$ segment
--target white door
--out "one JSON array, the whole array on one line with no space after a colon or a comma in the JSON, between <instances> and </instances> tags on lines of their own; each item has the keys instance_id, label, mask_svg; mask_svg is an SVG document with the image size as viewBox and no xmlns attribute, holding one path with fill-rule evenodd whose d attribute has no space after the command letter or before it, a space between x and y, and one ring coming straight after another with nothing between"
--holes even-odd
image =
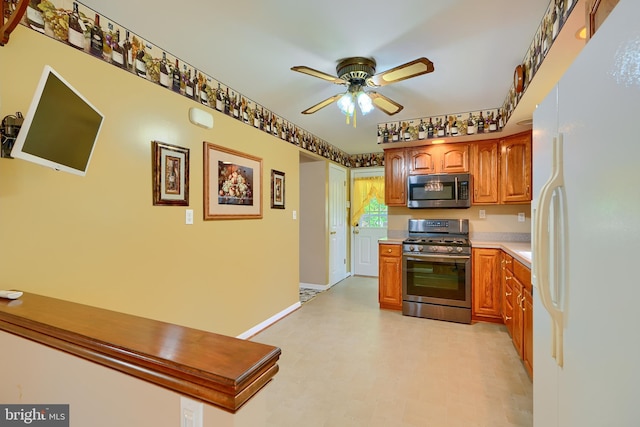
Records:
<instances>
[{"instance_id":1,"label":"white door","mask_svg":"<svg viewBox=\"0 0 640 427\"><path fill-rule=\"evenodd\" d=\"M329 200L329 258L330 264L329 285L331 286L347 277L346 258L347 236L347 224L346 169L330 164L329 167L329 192L328 196Z\"/></svg>"},{"instance_id":2,"label":"white door","mask_svg":"<svg viewBox=\"0 0 640 427\"><path fill-rule=\"evenodd\" d=\"M378 276L378 240L387 236L387 228L369 228L353 227L354 239L354 275L367 276Z\"/></svg>"},{"instance_id":3,"label":"white door","mask_svg":"<svg viewBox=\"0 0 640 427\"><path fill-rule=\"evenodd\" d=\"M378 200L373 200L370 204L365 213L360 219L358 226L353 226L353 274L364 276L378 276L378 240L387 236L387 209L384 204L380 204ZM353 171L352 189L354 189L354 181L360 177L365 177L384 176L384 168L368 168L366 169Z\"/></svg>"}]
</instances>

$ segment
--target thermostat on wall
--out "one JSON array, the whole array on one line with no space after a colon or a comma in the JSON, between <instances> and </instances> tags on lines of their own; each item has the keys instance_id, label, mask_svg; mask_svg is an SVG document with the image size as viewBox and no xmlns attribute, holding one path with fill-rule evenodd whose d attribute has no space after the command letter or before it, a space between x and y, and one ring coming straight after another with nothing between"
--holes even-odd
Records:
<instances>
[{"instance_id":1,"label":"thermostat on wall","mask_svg":"<svg viewBox=\"0 0 640 427\"><path fill-rule=\"evenodd\" d=\"M200 109L193 107L189 109L189 118L190 122L194 124L208 129L212 128L214 123L212 114Z\"/></svg>"}]
</instances>

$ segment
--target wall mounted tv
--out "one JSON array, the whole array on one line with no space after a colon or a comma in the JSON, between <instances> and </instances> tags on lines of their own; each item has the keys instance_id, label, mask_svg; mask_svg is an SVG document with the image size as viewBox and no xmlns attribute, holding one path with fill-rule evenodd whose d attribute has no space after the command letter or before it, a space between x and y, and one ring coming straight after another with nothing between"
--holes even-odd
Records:
<instances>
[{"instance_id":1,"label":"wall mounted tv","mask_svg":"<svg viewBox=\"0 0 640 427\"><path fill-rule=\"evenodd\" d=\"M11 156L70 173L85 176L93 153L94 148L104 120L104 115L54 70L46 64L32 100L11 152Z\"/></svg>"}]
</instances>

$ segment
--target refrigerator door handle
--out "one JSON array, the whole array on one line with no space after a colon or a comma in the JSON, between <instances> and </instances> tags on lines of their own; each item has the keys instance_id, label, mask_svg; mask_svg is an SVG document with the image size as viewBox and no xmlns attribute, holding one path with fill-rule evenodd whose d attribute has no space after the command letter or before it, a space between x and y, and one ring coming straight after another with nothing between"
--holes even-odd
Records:
<instances>
[{"instance_id":1,"label":"refrigerator door handle","mask_svg":"<svg viewBox=\"0 0 640 427\"><path fill-rule=\"evenodd\" d=\"M564 252L566 236L566 228L563 222L564 212L564 180L562 170L563 165L562 152L562 135L553 138L552 170L550 179L545 183L541 190L534 220L535 239L534 252L534 271L542 303L552 319L552 355L559 366L563 367L563 343L564 313L561 306L560 298L555 302L551 294L551 283L553 278L558 278L558 283L554 283L557 295L562 295L562 287L564 287L564 276L556 273L552 279L550 269L550 259L549 254L551 239L549 232L551 226L554 233L560 225L560 233L553 236L560 249L556 255L556 265L564 266ZM551 215L551 203L555 194L561 194L556 199L556 205L553 212L561 214L560 220L561 224L556 224L557 215Z\"/></svg>"}]
</instances>

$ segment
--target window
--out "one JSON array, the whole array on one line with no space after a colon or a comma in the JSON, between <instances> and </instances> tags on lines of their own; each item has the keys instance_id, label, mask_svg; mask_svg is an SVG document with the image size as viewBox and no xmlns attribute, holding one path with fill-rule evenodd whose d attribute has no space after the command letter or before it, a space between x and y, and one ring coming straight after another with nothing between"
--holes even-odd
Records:
<instances>
[{"instance_id":1,"label":"window","mask_svg":"<svg viewBox=\"0 0 640 427\"><path fill-rule=\"evenodd\" d=\"M377 198L372 198L368 204L364 208L364 212L360 218L359 222L359 226L363 228L387 228L388 224L387 215L388 217L388 208L383 202L379 202Z\"/></svg>"}]
</instances>

